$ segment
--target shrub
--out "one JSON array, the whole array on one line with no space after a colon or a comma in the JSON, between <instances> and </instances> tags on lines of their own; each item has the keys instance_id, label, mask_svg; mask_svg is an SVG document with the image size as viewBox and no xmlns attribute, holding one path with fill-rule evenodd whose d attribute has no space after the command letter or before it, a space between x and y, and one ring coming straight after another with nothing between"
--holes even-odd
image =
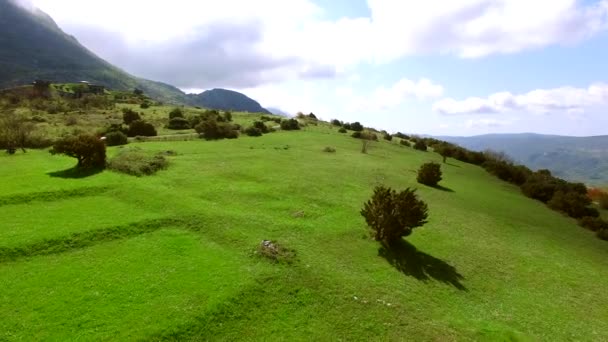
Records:
<instances>
[{"instance_id":1,"label":"shrub","mask_svg":"<svg viewBox=\"0 0 608 342\"><path fill-rule=\"evenodd\" d=\"M262 131L259 128L251 126L244 130L246 135L254 137L258 137L263 135Z\"/></svg>"},{"instance_id":2,"label":"shrub","mask_svg":"<svg viewBox=\"0 0 608 342\"><path fill-rule=\"evenodd\" d=\"M191 128L190 121L182 117L174 117L169 120L168 128L174 130L178 130L189 129Z\"/></svg>"},{"instance_id":3,"label":"shrub","mask_svg":"<svg viewBox=\"0 0 608 342\"><path fill-rule=\"evenodd\" d=\"M367 140L372 141L378 141L378 138L376 134L374 133L369 132L365 132L355 131L351 136L351 137L359 139Z\"/></svg>"},{"instance_id":4,"label":"shrub","mask_svg":"<svg viewBox=\"0 0 608 342\"><path fill-rule=\"evenodd\" d=\"M308 116L308 118L314 120L318 120L316 116L317 115L313 115L315 114L311 112Z\"/></svg>"},{"instance_id":5,"label":"shrub","mask_svg":"<svg viewBox=\"0 0 608 342\"><path fill-rule=\"evenodd\" d=\"M409 136L402 133L400 132L398 132L394 134L395 137L406 140L409 140L410 138Z\"/></svg>"},{"instance_id":6,"label":"shrub","mask_svg":"<svg viewBox=\"0 0 608 342\"><path fill-rule=\"evenodd\" d=\"M330 146L326 147L323 150L323 152L331 153L335 153L336 151L336 149L332 147L328 147Z\"/></svg>"},{"instance_id":7,"label":"shrub","mask_svg":"<svg viewBox=\"0 0 608 342\"><path fill-rule=\"evenodd\" d=\"M293 119L290 119L282 120L280 125L282 130L298 130L300 129L300 125L298 121L298 120L291 118Z\"/></svg>"},{"instance_id":8,"label":"shrub","mask_svg":"<svg viewBox=\"0 0 608 342\"><path fill-rule=\"evenodd\" d=\"M401 143L399 144L407 147L411 147L411 145L409 141L407 140L402 140L399 142Z\"/></svg>"},{"instance_id":9,"label":"shrub","mask_svg":"<svg viewBox=\"0 0 608 342\"><path fill-rule=\"evenodd\" d=\"M37 146L32 146L34 142L33 133L35 130L35 125L24 118L14 113L5 113L7 114L0 113L0 148L5 149L10 154L14 154L18 148L19 149L26 153L26 147L35 147Z\"/></svg>"},{"instance_id":10,"label":"shrub","mask_svg":"<svg viewBox=\"0 0 608 342\"><path fill-rule=\"evenodd\" d=\"M139 177L146 175L151 175L160 170L167 168L168 162L162 153L154 155L149 155L137 148L133 149L129 149L122 151L108 162L108 168L115 171Z\"/></svg>"},{"instance_id":11,"label":"shrub","mask_svg":"<svg viewBox=\"0 0 608 342\"><path fill-rule=\"evenodd\" d=\"M418 171L417 180L419 183L424 184L430 186L436 186L442 178L441 165L437 163L432 162L426 163L422 165Z\"/></svg>"},{"instance_id":12,"label":"shrub","mask_svg":"<svg viewBox=\"0 0 608 342\"><path fill-rule=\"evenodd\" d=\"M356 131L360 131L359 132L364 130L364 127L359 122L355 122L349 125L351 130Z\"/></svg>"},{"instance_id":13,"label":"shrub","mask_svg":"<svg viewBox=\"0 0 608 342\"><path fill-rule=\"evenodd\" d=\"M169 117L170 119L177 118L183 118L184 116L183 111L179 108L175 108L169 113Z\"/></svg>"},{"instance_id":14,"label":"shrub","mask_svg":"<svg viewBox=\"0 0 608 342\"><path fill-rule=\"evenodd\" d=\"M400 239L401 237L410 235L414 228L425 225L428 214L428 206L421 200L419 200L413 189L408 188L403 191L399 192L383 186L377 186L371 199L365 203L361 213L370 229L372 237L386 245L390 245Z\"/></svg>"},{"instance_id":15,"label":"shrub","mask_svg":"<svg viewBox=\"0 0 608 342\"><path fill-rule=\"evenodd\" d=\"M229 123L218 122L214 120L207 120L200 123L195 129L205 140L235 139L238 138L238 132L235 127L235 126Z\"/></svg>"},{"instance_id":16,"label":"shrub","mask_svg":"<svg viewBox=\"0 0 608 342\"><path fill-rule=\"evenodd\" d=\"M343 127L342 127L337 131L340 133L347 133L348 131Z\"/></svg>"},{"instance_id":17,"label":"shrub","mask_svg":"<svg viewBox=\"0 0 608 342\"><path fill-rule=\"evenodd\" d=\"M268 127L263 123L265 122L259 121L255 121L252 126L260 130L264 134L269 132L269 131Z\"/></svg>"},{"instance_id":18,"label":"shrub","mask_svg":"<svg viewBox=\"0 0 608 342\"><path fill-rule=\"evenodd\" d=\"M597 237L603 240L604 240L608 241L608 229L604 229L596 232Z\"/></svg>"},{"instance_id":19,"label":"shrub","mask_svg":"<svg viewBox=\"0 0 608 342\"><path fill-rule=\"evenodd\" d=\"M585 216L579 220L579 225L592 231L597 232L606 229L608 230L608 223L600 218L599 217L595 217Z\"/></svg>"},{"instance_id":20,"label":"shrub","mask_svg":"<svg viewBox=\"0 0 608 342\"><path fill-rule=\"evenodd\" d=\"M127 135L130 137L141 136L156 136L157 134L155 127L151 124L141 120L138 120L131 123L129 127Z\"/></svg>"},{"instance_id":21,"label":"shrub","mask_svg":"<svg viewBox=\"0 0 608 342\"><path fill-rule=\"evenodd\" d=\"M521 186L522 192L528 197L533 198L546 203L551 199L557 190L557 184L552 176L548 170L539 170L529 175L526 180Z\"/></svg>"},{"instance_id":22,"label":"shrub","mask_svg":"<svg viewBox=\"0 0 608 342\"><path fill-rule=\"evenodd\" d=\"M417 139L414 144L414 149L422 151L427 151L427 146L425 142L421 139Z\"/></svg>"},{"instance_id":23,"label":"shrub","mask_svg":"<svg viewBox=\"0 0 608 342\"><path fill-rule=\"evenodd\" d=\"M604 193L602 193L599 197L598 199L599 205L602 209L604 209L608 210L608 194Z\"/></svg>"},{"instance_id":24,"label":"shrub","mask_svg":"<svg viewBox=\"0 0 608 342\"><path fill-rule=\"evenodd\" d=\"M126 125L130 125L132 123L141 119L140 115L136 112L129 108L124 108L122 109L123 115L123 121Z\"/></svg>"},{"instance_id":25,"label":"shrub","mask_svg":"<svg viewBox=\"0 0 608 342\"><path fill-rule=\"evenodd\" d=\"M84 134L77 136L70 136L60 140L55 143L50 151L51 154L63 154L78 159L77 168L104 168L106 160L106 146L104 142L94 135Z\"/></svg>"},{"instance_id":26,"label":"shrub","mask_svg":"<svg viewBox=\"0 0 608 342\"><path fill-rule=\"evenodd\" d=\"M595 217L599 217L599 212L594 208L589 207L591 200L585 195L573 192L556 191L552 199L547 204L551 209L562 212L573 218L581 218L586 216Z\"/></svg>"},{"instance_id":27,"label":"shrub","mask_svg":"<svg viewBox=\"0 0 608 342\"><path fill-rule=\"evenodd\" d=\"M126 135L123 133L119 131L114 131L107 133L105 136L105 142L107 146L114 146L125 145L128 143L128 139Z\"/></svg>"},{"instance_id":28,"label":"shrub","mask_svg":"<svg viewBox=\"0 0 608 342\"><path fill-rule=\"evenodd\" d=\"M383 139L388 141L392 141L393 137L390 134L386 133L383 135Z\"/></svg>"},{"instance_id":29,"label":"shrub","mask_svg":"<svg viewBox=\"0 0 608 342\"><path fill-rule=\"evenodd\" d=\"M150 107L150 103L146 102L143 102L140 106L141 109L148 109Z\"/></svg>"},{"instance_id":30,"label":"shrub","mask_svg":"<svg viewBox=\"0 0 608 342\"><path fill-rule=\"evenodd\" d=\"M231 122L233 118L232 113L230 111L226 111L225 113L224 111L224 118L226 122Z\"/></svg>"},{"instance_id":31,"label":"shrub","mask_svg":"<svg viewBox=\"0 0 608 342\"><path fill-rule=\"evenodd\" d=\"M332 119L331 121L331 125L339 127L341 127L343 124L344 123L336 119Z\"/></svg>"}]
</instances>

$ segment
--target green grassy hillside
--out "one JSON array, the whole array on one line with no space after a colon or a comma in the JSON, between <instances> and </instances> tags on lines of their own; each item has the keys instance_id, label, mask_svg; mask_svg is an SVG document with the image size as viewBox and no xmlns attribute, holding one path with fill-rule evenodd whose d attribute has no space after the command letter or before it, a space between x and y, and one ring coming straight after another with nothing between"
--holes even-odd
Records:
<instances>
[{"instance_id":1,"label":"green grassy hillside","mask_svg":"<svg viewBox=\"0 0 608 342\"><path fill-rule=\"evenodd\" d=\"M152 152L175 150L168 169L150 177L137 178L107 171L83 178L66 178L60 171L73 167L76 160L36 150L11 156L0 154L0 287L0 340L433 340L608 340L608 245L570 219L521 194L518 188L496 179L478 167L454 161L442 165L444 191L416 184L416 169L426 161L442 161L438 154L421 152L386 141L373 143L367 155L360 153L361 142L322 124L296 132L276 132L262 137L220 141L151 142L126 145ZM417 187L419 196L429 204L429 223L407 238L399 252L389 254L367 236L365 222L358 212L379 183L396 188ZM263 239L275 240L298 253L294 264L275 264L253 254ZM236 122L252 121L252 116L236 115ZM335 147L336 153L321 152L325 146ZM110 156L122 148L109 148Z\"/></svg>"}]
</instances>

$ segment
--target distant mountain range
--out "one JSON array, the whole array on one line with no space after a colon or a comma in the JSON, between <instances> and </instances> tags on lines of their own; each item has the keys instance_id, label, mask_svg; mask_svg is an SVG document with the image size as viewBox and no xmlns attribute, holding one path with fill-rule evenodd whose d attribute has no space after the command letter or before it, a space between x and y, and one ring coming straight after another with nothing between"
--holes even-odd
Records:
<instances>
[{"instance_id":1,"label":"distant mountain range","mask_svg":"<svg viewBox=\"0 0 608 342\"><path fill-rule=\"evenodd\" d=\"M517 162L525 165L533 169L549 169L558 177L573 181L581 181L589 184L600 185L608 185L608 136L576 137L534 134L527 133L525 134L494 134L469 137L437 137L443 140L458 144L469 149L481 151L487 149L505 152Z\"/></svg>"},{"instance_id":2,"label":"distant mountain range","mask_svg":"<svg viewBox=\"0 0 608 342\"><path fill-rule=\"evenodd\" d=\"M138 88L142 90L149 96L160 101L171 103L201 106L207 108L269 113L255 101L237 92L220 89L216 89L197 95L187 95L176 87L163 83L148 80L131 75L100 58L78 42L74 37L63 32L50 16L39 10L28 10L18 5L12 0L0 0L0 88L7 88L29 84L36 79L42 79L60 83L86 81L118 90L131 90Z\"/></svg>"}]
</instances>

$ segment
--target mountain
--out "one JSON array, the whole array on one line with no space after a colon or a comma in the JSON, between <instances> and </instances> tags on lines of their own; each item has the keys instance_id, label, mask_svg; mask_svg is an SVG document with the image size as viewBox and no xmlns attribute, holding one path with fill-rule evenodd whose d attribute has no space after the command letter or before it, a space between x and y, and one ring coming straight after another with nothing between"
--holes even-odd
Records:
<instances>
[{"instance_id":1,"label":"mountain","mask_svg":"<svg viewBox=\"0 0 608 342\"><path fill-rule=\"evenodd\" d=\"M133 76L105 61L83 46L74 37L63 32L50 16L37 9L27 9L19 5L13 0L0 0L0 89L30 84L37 78L59 83L86 81L118 90L131 90L138 88L154 99L169 103L193 105L214 109L270 113L253 100L237 92L221 89L216 89L197 95L187 95L179 89L170 85Z\"/></svg>"},{"instance_id":2,"label":"mountain","mask_svg":"<svg viewBox=\"0 0 608 342\"><path fill-rule=\"evenodd\" d=\"M29 84L35 79L45 79L60 83L86 81L103 85L109 88L121 90L131 90L135 88L141 88L147 95L162 101L178 103L186 103L186 96L182 91L170 85L143 79L133 76L101 59L82 45L73 37L63 32L50 16L37 9L27 9L18 5L12 0L0 0L0 88L4 88Z\"/></svg>"},{"instance_id":3,"label":"mountain","mask_svg":"<svg viewBox=\"0 0 608 342\"><path fill-rule=\"evenodd\" d=\"M273 114L265 109L256 101L243 94L231 90L221 89L211 89L197 95L192 94L188 95L188 100L192 105L221 110L241 111L243 112L260 113Z\"/></svg>"},{"instance_id":4,"label":"mountain","mask_svg":"<svg viewBox=\"0 0 608 342\"><path fill-rule=\"evenodd\" d=\"M269 107L266 109L272 113L272 114L282 116L288 117L293 116L278 108L273 108Z\"/></svg>"},{"instance_id":5,"label":"mountain","mask_svg":"<svg viewBox=\"0 0 608 342\"><path fill-rule=\"evenodd\" d=\"M581 181L591 184L604 185L608 184L608 136L578 137L532 134L526 133L524 134L494 134L469 137L440 137L440 139L455 143L472 150L482 150L489 149L505 152L517 162L525 165L533 169L549 169L558 177L573 181Z\"/></svg>"}]
</instances>

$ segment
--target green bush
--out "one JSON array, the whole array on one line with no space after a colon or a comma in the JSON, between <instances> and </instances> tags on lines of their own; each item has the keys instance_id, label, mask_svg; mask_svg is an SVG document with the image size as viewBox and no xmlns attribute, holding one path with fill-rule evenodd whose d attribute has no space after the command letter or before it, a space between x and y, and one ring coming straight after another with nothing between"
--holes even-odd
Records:
<instances>
[{"instance_id":1,"label":"green bush","mask_svg":"<svg viewBox=\"0 0 608 342\"><path fill-rule=\"evenodd\" d=\"M226 122L231 122L233 119L232 113L230 111L226 111L225 113L224 111L224 118Z\"/></svg>"},{"instance_id":2,"label":"green bush","mask_svg":"<svg viewBox=\"0 0 608 342\"><path fill-rule=\"evenodd\" d=\"M123 121L126 125L130 125L132 123L141 119L140 115L136 112L129 108L124 108L122 109L123 115Z\"/></svg>"},{"instance_id":3,"label":"green bush","mask_svg":"<svg viewBox=\"0 0 608 342\"><path fill-rule=\"evenodd\" d=\"M526 196L546 203L551 200L558 188L558 184L557 183L548 170L540 170L531 174L527 177L525 182L521 186L521 190Z\"/></svg>"},{"instance_id":4,"label":"green bush","mask_svg":"<svg viewBox=\"0 0 608 342\"><path fill-rule=\"evenodd\" d=\"M184 118L184 114L182 110L179 108L175 108L169 113L169 117L170 119L177 118Z\"/></svg>"},{"instance_id":5,"label":"green bush","mask_svg":"<svg viewBox=\"0 0 608 342\"><path fill-rule=\"evenodd\" d=\"M137 148L123 150L108 162L108 169L119 172L139 177L147 175L151 175L162 169L166 169L168 165L168 162L162 153L154 155L149 155Z\"/></svg>"},{"instance_id":6,"label":"green bush","mask_svg":"<svg viewBox=\"0 0 608 342\"><path fill-rule=\"evenodd\" d=\"M331 121L331 125L339 127L341 127L343 124L344 123L336 119L332 119Z\"/></svg>"},{"instance_id":7,"label":"green bush","mask_svg":"<svg viewBox=\"0 0 608 342\"><path fill-rule=\"evenodd\" d=\"M140 108L142 109L146 109L150 108L150 103L146 102L142 102L144 103L140 104Z\"/></svg>"},{"instance_id":8,"label":"green bush","mask_svg":"<svg viewBox=\"0 0 608 342\"><path fill-rule=\"evenodd\" d=\"M395 137L405 140L409 140L410 138L409 136L400 132L398 132L394 134Z\"/></svg>"},{"instance_id":9,"label":"green bush","mask_svg":"<svg viewBox=\"0 0 608 342\"><path fill-rule=\"evenodd\" d=\"M603 240L604 240L608 241L608 229L604 229L596 232L597 237Z\"/></svg>"},{"instance_id":10,"label":"green bush","mask_svg":"<svg viewBox=\"0 0 608 342\"><path fill-rule=\"evenodd\" d=\"M383 186L377 186L371 199L365 203L361 213L370 229L371 234L374 239L388 246L394 243L404 236L409 236L415 228L423 225L427 222L428 210L426 203L419 199L413 189L408 188L400 192L394 190Z\"/></svg>"},{"instance_id":11,"label":"green bush","mask_svg":"<svg viewBox=\"0 0 608 342\"><path fill-rule=\"evenodd\" d=\"M180 130L189 129L191 128L190 121L182 117L174 117L169 120L168 128L174 130Z\"/></svg>"},{"instance_id":12,"label":"green bush","mask_svg":"<svg viewBox=\"0 0 608 342\"><path fill-rule=\"evenodd\" d=\"M426 163L422 165L418 171L417 177L417 181L422 184L430 186L436 186L440 182L442 178L441 165L437 163L431 162L430 163Z\"/></svg>"},{"instance_id":13,"label":"green bush","mask_svg":"<svg viewBox=\"0 0 608 342\"><path fill-rule=\"evenodd\" d=\"M129 127L127 135L130 137L141 136L157 136L157 132L154 126L151 124L141 120L138 120L131 123Z\"/></svg>"},{"instance_id":14,"label":"green bush","mask_svg":"<svg viewBox=\"0 0 608 342\"><path fill-rule=\"evenodd\" d=\"M107 146L114 146L125 145L128 143L128 139L126 135L123 133L119 131L114 131L107 133L105 136L105 142Z\"/></svg>"},{"instance_id":15,"label":"green bush","mask_svg":"<svg viewBox=\"0 0 608 342\"><path fill-rule=\"evenodd\" d=\"M326 147L323 150L323 152L331 153L335 153L336 151L336 149L332 147L328 147L330 146Z\"/></svg>"},{"instance_id":16,"label":"green bush","mask_svg":"<svg viewBox=\"0 0 608 342\"><path fill-rule=\"evenodd\" d=\"M364 140L374 141L378 141L378 138L376 134L371 132L354 131L351 137Z\"/></svg>"},{"instance_id":17,"label":"green bush","mask_svg":"<svg viewBox=\"0 0 608 342\"><path fill-rule=\"evenodd\" d=\"M256 137L262 136L263 134L263 133L260 129L256 127L251 126L246 129L245 129L244 133L249 136Z\"/></svg>"},{"instance_id":18,"label":"green bush","mask_svg":"<svg viewBox=\"0 0 608 342\"><path fill-rule=\"evenodd\" d=\"M218 122L215 120L205 120L195 127L195 130L206 140L234 139L238 138L238 131L235 126L229 123L222 122Z\"/></svg>"},{"instance_id":19,"label":"green bush","mask_svg":"<svg viewBox=\"0 0 608 342\"><path fill-rule=\"evenodd\" d=\"M337 131L340 133L347 133L348 131L343 127L342 127Z\"/></svg>"},{"instance_id":20,"label":"green bush","mask_svg":"<svg viewBox=\"0 0 608 342\"><path fill-rule=\"evenodd\" d=\"M383 139L388 141L392 141L393 137L390 134L386 133L384 134L383 135Z\"/></svg>"},{"instance_id":21,"label":"green bush","mask_svg":"<svg viewBox=\"0 0 608 342\"><path fill-rule=\"evenodd\" d=\"M263 133L265 134L269 132L269 131L268 127L263 123L265 122L259 121L255 121L252 126L258 129Z\"/></svg>"},{"instance_id":22,"label":"green bush","mask_svg":"<svg viewBox=\"0 0 608 342\"><path fill-rule=\"evenodd\" d=\"M606 229L608 230L608 223L600 218L598 217L594 217L586 216L580 219L579 220L579 225L592 231L597 232Z\"/></svg>"},{"instance_id":23,"label":"green bush","mask_svg":"<svg viewBox=\"0 0 608 342\"><path fill-rule=\"evenodd\" d=\"M407 140L402 140L399 142L401 143L399 144L407 147L411 147L411 145L409 141Z\"/></svg>"},{"instance_id":24,"label":"green bush","mask_svg":"<svg viewBox=\"0 0 608 342\"><path fill-rule=\"evenodd\" d=\"M104 142L96 136L87 134L82 134L78 136L71 136L61 139L55 143L50 151L51 154L62 154L78 159L77 168L89 168L101 169L105 167L106 159L106 146Z\"/></svg>"},{"instance_id":25,"label":"green bush","mask_svg":"<svg viewBox=\"0 0 608 342\"><path fill-rule=\"evenodd\" d=\"M417 139L414 144L413 148L417 150L423 151L427 151L427 146L425 142L421 139Z\"/></svg>"},{"instance_id":26,"label":"green bush","mask_svg":"<svg viewBox=\"0 0 608 342\"><path fill-rule=\"evenodd\" d=\"M300 125L298 121L298 120L291 118L293 119L290 119L282 120L280 125L282 130L298 130L300 129Z\"/></svg>"},{"instance_id":27,"label":"green bush","mask_svg":"<svg viewBox=\"0 0 608 342\"><path fill-rule=\"evenodd\" d=\"M593 217L598 217L599 213L596 208L589 207L591 200L586 195L574 192L565 192L560 190L556 192L552 198L547 204L551 209L562 212L573 218L581 218L586 216Z\"/></svg>"}]
</instances>

